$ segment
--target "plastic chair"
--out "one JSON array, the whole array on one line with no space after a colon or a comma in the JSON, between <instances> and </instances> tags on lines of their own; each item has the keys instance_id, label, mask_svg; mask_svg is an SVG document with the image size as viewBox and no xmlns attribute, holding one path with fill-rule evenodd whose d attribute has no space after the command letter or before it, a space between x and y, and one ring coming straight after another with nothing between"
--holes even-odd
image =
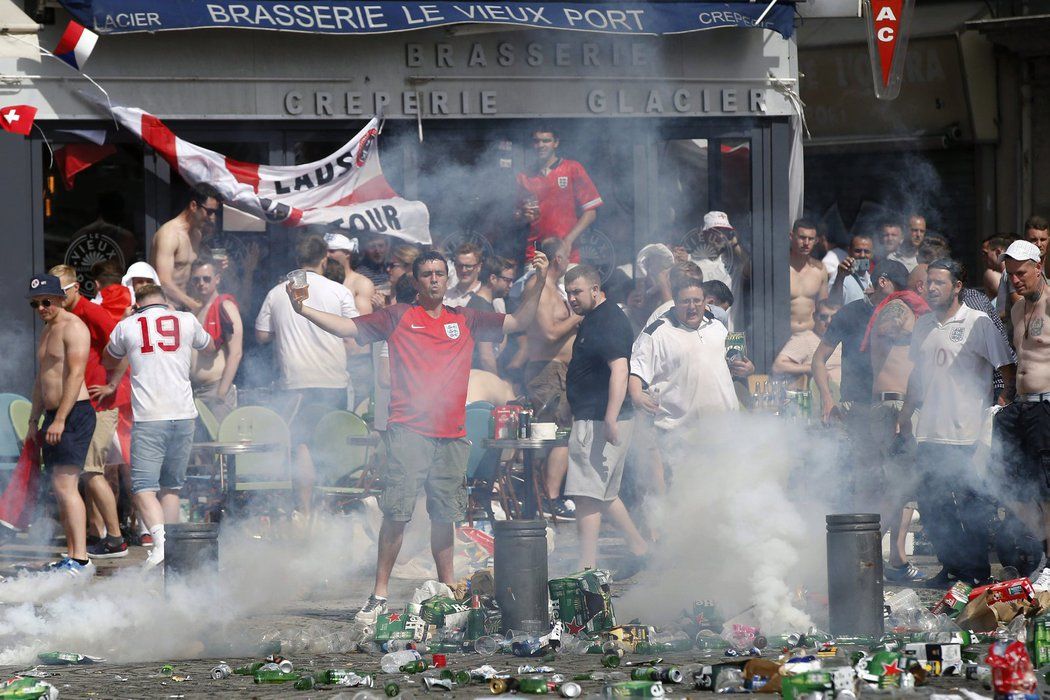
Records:
<instances>
[{"instance_id":1,"label":"plastic chair","mask_svg":"<svg viewBox=\"0 0 1050 700\"><path fill-rule=\"evenodd\" d=\"M8 409L11 422L13 429L19 443L24 443L29 430L29 419L31 414L32 406L30 401L23 399L18 399L10 403Z\"/></svg>"},{"instance_id":2,"label":"plastic chair","mask_svg":"<svg viewBox=\"0 0 1050 700\"><path fill-rule=\"evenodd\" d=\"M199 399L193 399L198 412L198 417L199 421L206 431L209 440L214 441L218 440L219 429L220 425L219 421L213 412L204 402Z\"/></svg>"},{"instance_id":3,"label":"plastic chair","mask_svg":"<svg viewBox=\"0 0 1050 700\"><path fill-rule=\"evenodd\" d=\"M335 410L324 415L314 428L310 450L315 469L316 481L315 492L322 496L350 497L356 500L372 493L371 462L372 448L368 446L352 446L347 444L347 437L367 437L372 434L366 422L357 414L343 410Z\"/></svg>"},{"instance_id":4,"label":"plastic chair","mask_svg":"<svg viewBox=\"0 0 1050 700\"><path fill-rule=\"evenodd\" d=\"M290 432L283 419L274 411L260 406L244 406L233 410L219 425L218 438L219 442L238 442L246 439L278 444L279 448L271 452L240 455L236 457L236 491L290 490L292 486L290 475Z\"/></svg>"},{"instance_id":5,"label":"plastic chair","mask_svg":"<svg viewBox=\"0 0 1050 700\"><path fill-rule=\"evenodd\" d=\"M6 411L9 417L9 421L0 421L0 457L11 458L0 460L0 470L12 470L21 452L23 442L28 431L28 420L31 409L31 403L20 395L9 393L2 393L0 397L0 408ZM17 409L24 426L20 433L18 427L19 423L16 419L13 407L21 404L25 407Z\"/></svg>"},{"instance_id":6,"label":"plastic chair","mask_svg":"<svg viewBox=\"0 0 1050 700\"><path fill-rule=\"evenodd\" d=\"M468 491L468 505L467 520L473 523L475 513L481 511L490 520L494 519L491 505L493 486L501 454L500 450L485 448L482 443L489 435L491 413L494 406L488 402L480 401L469 404L466 408L465 427L468 439L471 443L466 472Z\"/></svg>"}]
</instances>

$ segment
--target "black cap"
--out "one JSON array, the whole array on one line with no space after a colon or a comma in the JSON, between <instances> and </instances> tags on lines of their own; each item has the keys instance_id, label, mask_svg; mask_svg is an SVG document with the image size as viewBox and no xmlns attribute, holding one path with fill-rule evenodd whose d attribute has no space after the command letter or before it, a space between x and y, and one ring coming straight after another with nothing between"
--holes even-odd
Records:
<instances>
[{"instance_id":1,"label":"black cap","mask_svg":"<svg viewBox=\"0 0 1050 700\"><path fill-rule=\"evenodd\" d=\"M64 298L66 295L62 287L61 281L57 276L49 274L41 274L33 277L30 282L28 291L25 296L26 299L41 296L52 296Z\"/></svg>"},{"instance_id":2,"label":"black cap","mask_svg":"<svg viewBox=\"0 0 1050 700\"><path fill-rule=\"evenodd\" d=\"M885 278L893 283L897 291L902 291L907 288L908 282L909 272L906 266L899 261L891 260L880 260L876 269L876 280L880 278Z\"/></svg>"}]
</instances>

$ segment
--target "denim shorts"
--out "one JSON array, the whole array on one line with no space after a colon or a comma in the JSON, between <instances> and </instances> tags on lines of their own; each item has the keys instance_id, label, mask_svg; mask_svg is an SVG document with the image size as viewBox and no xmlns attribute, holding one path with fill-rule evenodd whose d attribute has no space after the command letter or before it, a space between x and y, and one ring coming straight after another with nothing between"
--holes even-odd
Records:
<instances>
[{"instance_id":1,"label":"denim shorts","mask_svg":"<svg viewBox=\"0 0 1050 700\"><path fill-rule=\"evenodd\" d=\"M132 427L131 446L131 465L132 493L161 490L179 490L183 484L192 448L196 419L185 419L135 422Z\"/></svg>"}]
</instances>

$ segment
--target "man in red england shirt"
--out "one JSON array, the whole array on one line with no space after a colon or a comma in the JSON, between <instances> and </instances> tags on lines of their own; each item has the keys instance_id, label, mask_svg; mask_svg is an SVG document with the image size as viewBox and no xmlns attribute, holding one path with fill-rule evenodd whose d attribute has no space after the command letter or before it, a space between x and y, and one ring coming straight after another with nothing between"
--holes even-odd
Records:
<instances>
[{"instance_id":1,"label":"man in red england shirt","mask_svg":"<svg viewBox=\"0 0 1050 700\"><path fill-rule=\"evenodd\" d=\"M521 216L531 223L526 254L528 260L538 246L538 242L552 236L563 240L566 251L571 251L570 261L579 262L578 252L574 249L577 239L595 221L597 209L603 202L588 174L579 162L561 158L556 154L559 143L556 131L544 125L533 132L533 148L537 158L536 165L528 172L518 174L518 182L524 193Z\"/></svg>"},{"instance_id":2,"label":"man in red england shirt","mask_svg":"<svg viewBox=\"0 0 1050 700\"><path fill-rule=\"evenodd\" d=\"M99 387L107 384L107 374L101 363L102 352L116 323L111 314L99 305L93 303L81 295L76 270L68 265L57 265L48 272L60 279L65 295L63 302L64 308L82 320L90 332L90 347L84 378L96 416L96 423L82 474L88 509L88 520L98 539L88 545L88 556L99 559L122 557L127 555L127 545L121 534L114 491L105 477L108 456L118 422L118 402L131 400L129 392L99 392Z\"/></svg>"},{"instance_id":3,"label":"man in red england shirt","mask_svg":"<svg viewBox=\"0 0 1050 700\"><path fill-rule=\"evenodd\" d=\"M440 582L455 585L453 570L454 523L465 519L466 498L465 477L470 445L465 436L465 407L469 374L475 341L499 342L505 334L521 332L533 321L547 268L546 256L538 252L533 262L537 272L524 292L520 306L513 316L442 304L448 284L448 264L440 253L429 250L414 260L412 273L419 294L414 304L399 303L351 320L303 305L309 291L288 289L294 310L319 327L340 337L354 337L362 345L382 340L388 341L391 371L390 415L384 436L388 457L380 503L384 516L379 535L375 590L356 617L359 622L371 624L385 611L388 581L402 544L405 526L410 521L420 489L425 487L428 513L431 520L431 546Z\"/></svg>"}]
</instances>

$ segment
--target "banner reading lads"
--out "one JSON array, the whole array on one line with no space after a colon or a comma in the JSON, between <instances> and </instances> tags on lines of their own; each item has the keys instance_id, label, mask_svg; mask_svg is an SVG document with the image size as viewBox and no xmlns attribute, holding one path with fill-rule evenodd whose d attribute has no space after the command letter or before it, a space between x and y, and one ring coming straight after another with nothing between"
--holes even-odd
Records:
<instances>
[{"instance_id":1,"label":"banner reading lads","mask_svg":"<svg viewBox=\"0 0 1050 700\"><path fill-rule=\"evenodd\" d=\"M349 141L331 155L314 163L292 166L269 166L237 161L179 138L159 119L139 109L116 106L112 109L115 118L158 152L190 185L206 182L216 187L232 207L289 227L324 225L341 228L350 235L376 233L395 236L414 243L430 244L429 213L423 202L404 200L392 189L382 173L378 151L379 118L374 118Z\"/></svg>"}]
</instances>

